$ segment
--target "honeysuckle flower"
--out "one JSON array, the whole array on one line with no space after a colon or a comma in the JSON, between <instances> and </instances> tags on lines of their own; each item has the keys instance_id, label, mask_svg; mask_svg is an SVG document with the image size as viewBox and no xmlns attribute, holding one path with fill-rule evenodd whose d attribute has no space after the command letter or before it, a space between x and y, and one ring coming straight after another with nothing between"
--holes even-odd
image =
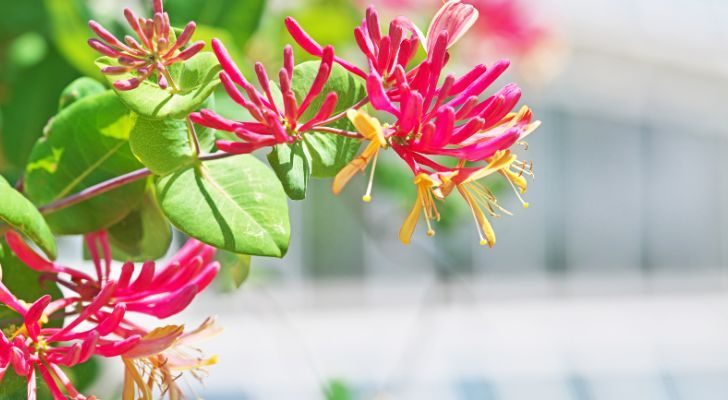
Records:
<instances>
[{"instance_id":1,"label":"honeysuckle flower","mask_svg":"<svg viewBox=\"0 0 728 400\"><path fill-rule=\"evenodd\" d=\"M26 378L28 383L27 400L35 400L37 395L36 376L40 375L50 391L54 399L94 399L93 395L88 398L79 393L61 367L71 367L86 362L92 356L117 357L133 348L141 339L141 335L131 335L122 339L110 340L106 336L117 328L123 318L125 311L124 306L117 306L111 314L98 320L93 328L82 331L74 329L83 322L90 322L92 316L103 301L102 296L91 304L64 328L48 328L44 326L56 312L64 309L67 304L66 298L54 301L47 294L29 306L17 298L0 282L0 302L8 307L19 315L21 326L12 325L0 333L0 382L10 366L18 376Z\"/></svg>"},{"instance_id":2,"label":"honeysuckle flower","mask_svg":"<svg viewBox=\"0 0 728 400\"><path fill-rule=\"evenodd\" d=\"M384 128L377 119L370 116L364 111L351 109L347 111L347 116L357 130L369 143L363 152L349 163L335 176L332 187L333 194L338 194L357 172L364 171L370 162L373 164L371 169L369 181L366 193L363 197L363 201L370 202L374 175L379 152L382 149L387 147L388 145L384 135Z\"/></svg>"},{"instance_id":3,"label":"honeysuckle flower","mask_svg":"<svg viewBox=\"0 0 728 400\"><path fill-rule=\"evenodd\" d=\"M294 142L301 139L303 134L320 125L325 125L335 110L338 100L337 93L331 92L326 94L321 106L314 116L307 121L300 121L304 114L309 108L314 100L321 96L325 85L330 77L334 57L333 48L329 46L322 50L322 60L317 74L307 94L299 103L293 91L293 78L294 58L292 50L288 45L284 51L284 66L278 73L282 101L277 102L273 92L277 89L272 87L264 66L260 63L256 63L255 70L262 92L255 88L243 75L222 43L218 39L214 39L211 45L223 69L219 76L223 86L230 97L249 112L256 122L241 122L228 120L209 110L204 110L190 115L191 120L201 125L234 133L241 141L218 141L217 146L221 151L238 154L249 153L261 148ZM239 90L238 86L242 88L245 94Z\"/></svg>"},{"instance_id":4,"label":"honeysuckle flower","mask_svg":"<svg viewBox=\"0 0 728 400\"><path fill-rule=\"evenodd\" d=\"M124 263L118 271L112 270L111 254L106 233L102 232L86 235L86 242L95 267L96 276L93 277L79 270L67 267L47 260L30 248L19 235L13 232L7 232L6 237L8 245L18 258L31 268L44 274L45 279L52 280L76 293L80 302L87 302L97 298L103 293L106 298L105 306L110 307L123 304L127 311L145 314L160 318L166 318L178 313L187 307L197 295L210 284L220 269L219 263L213 260L216 249L193 239L187 242L171 261L160 269L154 262L146 262L139 269L131 262ZM132 279L137 270L138 274Z\"/></svg>"},{"instance_id":5,"label":"honeysuckle flower","mask_svg":"<svg viewBox=\"0 0 728 400\"><path fill-rule=\"evenodd\" d=\"M173 64L187 60L197 54L204 46L204 41L199 41L189 44L196 28L195 22L189 22L177 38L170 24L169 15L163 10L163 0L153 0L153 7L154 14L152 18L137 17L131 9L124 9L124 15L129 25L136 35L137 39L127 35L122 42L97 22L93 20L89 22L89 27L99 38L88 39L88 44L103 55L116 59L120 65L104 67L101 71L107 75L118 75L133 71L137 71L134 78L114 82L114 88L123 91L135 89L144 81L156 73L156 81L160 88L165 89L171 86L174 91L178 90L170 74L169 67Z\"/></svg>"},{"instance_id":6,"label":"honeysuckle flower","mask_svg":"<svg viewBox=\"0 0 728 400\"><path fill-rule=\"evenodd\" d=\"M125 374L123 394L123 400L151 400L156 385L161 393L167 393L169 400L175 400L182 397L182 392L176 383L180 373L188 372L200 380L206 368L217 363L217 356L203 357L200 351L191 347L194 342L216 335L220 330L215 325L215 320L211 318L205 321L196 329L190 332L185 332L182 326L172 325L156 329L146 334L136 346L124 354Z\"/></svg>"},{"instance_id":7,"label":"honeysuckle flower","mask_svg":"<svg viewBox=\"0 0 728 400\"><path fill-rule=\"evenodd\" d=\"M366 9L366 16L361 25L355 28L354 33L357 44L367 60L370 69L374 70L386 80L390 78L397 66L406 69L416 55L420 38L418 30L412 22L403 17L399 17L390 22L388 34L382 34L378 13L373 6ZM291 17L286 17L285 24L294 41L307 52L316 57L323 57L325 48L303 30L296 20ZM333 60L349 71L365 79L367 74L364 70L341 58L335 56Z\"/></svg>"},{"instance_id":8,"label":"honeysuckle flower","mask_svg":"<svg viewBox=\"0 0 728 400\"><path fill-rule=\"evenodd\" d=\"M426 37L417 29L418 35L428 54L435 51L435 47L438 36L444 31L448 34L448 40L446 48L452 47L475 23L478 19L479 13L475 7L460 0L445 0L443 5L436 14L430 25Z\"/></svg>"}]
</instances>

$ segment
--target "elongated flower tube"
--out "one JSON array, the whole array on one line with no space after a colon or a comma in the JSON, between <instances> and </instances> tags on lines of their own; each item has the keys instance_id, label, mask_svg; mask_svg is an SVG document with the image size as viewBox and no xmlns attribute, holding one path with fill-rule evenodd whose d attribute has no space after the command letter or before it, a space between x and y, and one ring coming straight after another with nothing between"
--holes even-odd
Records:
<instances>
[{"instance_id":1,"label":"elongated flower tube","mask_svg":"<svg viewBox=\"0 0 728 400\"><path fill-rule=\"evenodd\" d=\"M50 391L54 399L94 399L94 396L87 397L79 393L61 367L71 367L86 362L92 356L117 357L129 351L141 340L141 335L130 335L124 338L110 339L105 337L118 326L125 311L124 306L118 306L113 313L99 321L93 328L83 331L72 329L45 328L50 316L66 307L66 298L54 301L47 294L30 305L26 305L18 299L0 282L0 302L19 315L21 326L13 326L0 333L0 384L8 368L12 367L14 373L28 380L27 400L35 400L37 395L36 377L40 376ZM83 322L90 322L90 313L81 312L69 325L75 328Z\"/></svg>"},{"instance_id":2,"label":"elongated flower tube","mask_svg":"<svg viewBox=\"0 0 728 400\"><path fill-rule=\"evenodd\" d=\"M86 235L86 242L96 270L96 276L92 277L79 270L67 267L48 261L34 251L15 232L8 232L6 238L9 246L19 259L31 268L44 274L46 279L52 280L76 293L80 301L89 301L98 297L109 286L108 282L115 280L115 286L107 294L108 298L104 305L108 307L123 305L128 312L139 313L161 318L166 318L178 313L187 307L197 295L207 287L218 273L220 266L218 262L213 261L215 249L195 240L190 240L169 263L160 268L153 262L146 262L139 269L132 263L125 263L120 268L112 270L110 249L107 236L104 232Z\"/></svg>"},{"instance_id":3,"label":"elongated flower tube","mask_svg":"<svg viewBox=\"0 0 728 400\"><path fill-rule=\"evenodd\" d=\"M218 141L217 146L221 151L237 154L250 153L261 148L294 142L301 139L302 135L320 125L326 124L336 108L338 97L335 92L324 94L323 90L330 76L334 58L333 47L324 47L321 64L308 92L300 102L293 91L294 61L292 49L288 46L284 49L284 67L278 72L280 97L276 96L277 88L271 85L264 66L260 63L256 63L255 70L261 90L256 89L244 76L220 40L214 39L211 44L224 71L219 74L222 84L229 96L238 104L246 109L256 122L242 122L228 120L209 110L205 110L189 115L193 122L205 126L234 133L241 141ZM321 106L312 118L302 122L303 115L310 107L313 101L322 95L325 96Z\"/></svg>"},{"instance_id":4,"label":"elongated flower tube","mask_svg":"<svg viewBox=\"0 0 728 400\"><path fill-rule=\"evenodd\" d=\"M169 67L176 63L186 61L201 51L204 46L204 41L190 42L196 28L195 22L189 22L177 38L170 24L169 15L163 10L163 0L153 0L153 7L154 14L152 18L137 17L131 9L124 9L124 15L130 27L138 35L136 39L131 36L125 36L123 40L117 38L93 19L89 24L89 28L99 37L88 40L88 45L103 55L116 59L119 65L105 67L100 71L107 75L120 75L132 71L136 71L136 76L132 78L114 82L114 87L121 91L132 90L136 88L143 82L156 74L156 81L160 88L165 89L171 86L174 91L178 90L170 74Z\"/></svg>"},{"instance_id":5,"label":"elongated flower tube","mask_svg":"<svg viewBox=\"0 0 728 400\"><path fill-rule=\"evenodd\" d=\"M369 67L388 80L397 66L406 69L417 53L420 37L413 23L402 17L396 18L390 23L388 34L383 34L380 25L379 15L374 7L368 7L363 23L354 30L354 36L361 51L367 59ZM295 19L288 17L285 21L287 29L296 43L309 53L317 57L323 57L325 48L303 30ZM335 61L351 72L366 79L367 74L364 70L341 58L335 57Z\"/></svg>"}]
</instances>

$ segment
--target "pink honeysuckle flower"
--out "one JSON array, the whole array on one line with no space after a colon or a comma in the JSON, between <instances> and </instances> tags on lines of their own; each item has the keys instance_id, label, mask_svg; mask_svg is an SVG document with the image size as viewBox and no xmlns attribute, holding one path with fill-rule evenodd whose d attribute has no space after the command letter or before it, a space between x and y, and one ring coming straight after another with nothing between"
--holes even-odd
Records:
<instances>
[{"instance_id":1,"label":"pink honeysuckle flower","mask_svg":"<svg viewBox=\"0 0 728 400\"><path fill-rule=\"evenodd\" d=\"M238 154L249 153L261 148L294 142L301 139L304 133L327 123L336 108L338 97L335 92L326 93L322 104L314 116L307 121L300 121L304 114L310 107L313 101L323 94L323 89L330 76L334 58L333 48L329 46L322 50L322 60L317 74L308 92L300 102L296 98L293 88L293 79L294 61L292 49L288 45L284 51L284 66L278 74L282 100L277 101L274 92L278 88L272 87L264 67L261 63L256 63L255 69L262 93L246 80L224 46L218 39L213 39L212 46L224 71L220 73L220 79L228 95L237 103L246 109L256 122L241 122L228 120L209 110L204 110L190 115L191 120L198 124L220 130L231 132L238 136L242 141L236 142L221 140L216 143L221 151ZM238 86L242 88L244 92L239 91Z\"/></svg>"},{"instance_id":2,"label":"pink honeysuckle flower","mask_svg":"<svg viewBox=\"0 0 728 400\"><path fill-rule=\"evenodd\" d=\"M177 384L177 379L181 373L189 372L195 377L199 379L206 373L206 368L217 363L217 356L207 358L199 356L200 351L191 346L197 341L219 334L220 329L216 327L214 318L209 318L196 329L190 332L185 332L182 326L172 325L156 329L145 334L136 346L132 348L122 356L125 364L125 378L122 400L152 400L154 391L157 385L160 393L166 393L170 400L182 398L182 391Z\"/></svg>"},{"instance_id":3,"label":"pink honeysuckle flower","mask_svg":"<svg viewBox=\"0 0 728 400\"><path fill-rule=\"evenodd\" d=\"M132 71L136 71L137 76L132 79L114 81L114 88L123 91L135 89L144 81L156 72L159 87L166 90L170 85L174 91L178 90L170 75L169 68L172 64L188 60L202 50L204 42L198 41L188 45L197 26L194 22L189 22L177 38L170 24L169 15L164 11L162 0L154 0L153 4L154 18L139 18L128 8L124 10L124 14L130 27L137 34L137 39L127 35L123 41L118 39L112 34L95 21L89 21L89 27L100 39L93 38L88 41L89 45L103 55L116 59L120 65L104 67L101 72L107 75L119 75Z\"/></svg>"},{"instance_id":4,"label":"pink honeysuckle flower","mask_svg":"<svg viewBox=\"0 0 728 400\"><path fill-rule=\"evenodd\" d=\"M479 16L479 12L475 7L460 0L447 0L436 14L430 25L426 37L417 29L421 42L424 44L428 54L435 51L435 47L438 36L443 32L448 32L448 42L446 48L452 47L476 22Z\"/></svg>"},{"instance_id":5,"label":"pink honeysuckle flower","mask_svg":"<svg viewBox=\"0 0 728 400\"><path fill-rule=\"evenodd\" d=\"M483 174L483 167L465 165L489 160L495 155L522 141L540 125L528 107L522 107L519 112L512 112L521 97L521 90L511 83L483 101L479 97L501 76L508 66L508 62L502 61L489 68L481 64L459 78L449 75L437 87L445 58L445 50L448 40L448 32L442 32L433 53L419 66L416 74L409 79L400 67L395 72L395 85L388 93L381 77L372 72L367 79L368 94L374 108L391 114L397 119L395 124L383 127L375 120L367 125L381 131L375 136L355 123L356 128L374 145L374 137L384 137L384 144L377 144L377 149L389 146L403 159L413 172L418 195L413 209L403 225L400 235L401 242L409 243L421 213L428 224L428 235L435 235L430 221L440 219L434 198L444 198L440 188L448 179L452 180L476 216L482 244L494 245L495 238L478 204L486 204L489 211L497 204L491 193L480 188L476 181L490 174ZM514 159L495 170L505 177L511 185L525 191L525 180L523 174L531 175L531 169ZM371 155L364 153L336 175L333 192L338 193L357 171L365 169ZM442 156L453 159L459 164L455 167L441 161ZM370 199L371 179L365 197ZM518 170L514 174L512 166ZM476 193L467 196L463 193Z\"/></svg>"},{"instance_id":6,"label":"pink honeysuckle flower","mask_svg":"<svg viewBox=\"0 0 728 400\"><path fill-rule=\"evenodd\" d=\"M17 298L0 282L0 302L18 314L20 326L11 326L4 331L0 331L0 383L10 367L19 376L27 379L28 385L27 400L35 400L37 388L35 381L39 374L43 379L54 399L94 399L94 396L87 397L79 393L61 367L71 367L86 362L91 356L116 357L126 353L141 341L141 335L133 335L120 339L110 339L106 336L117 328L123 318L125 311L124 306L117 306L110 316L97 320L93 328L82 331L74 330L81 323L90 322L94 312L81 312L65 329L43 327L55 313L64 309L68 302L64 299L53 301L47 294L29 306ZM85 309L95 311L104 300L101 296Z\"/></svg>"},{"instance_id":7,"label":"pink honeysuckle flower","mask_svg":"<svg viewBox=\"0 0 728 400\"><path fill-rule=\"evenodd\" d=\"M409 64L416 55L419 40L418 31L412 22L403 17L399 17L390 22L388 34L382 34L378 13L374 7L369 7L366 12L366 16L361 25L355 28L354 35L358 46L367 59L370 69L374 70L387 81L396 67L400 66L406 70ZM287 29L296 43L313 56L322 57L325 48L303 30L296 20L289 16L285 21ZM366 79L367 74L364 70L341 58L335 56L334 60L349 71Z\"/></svg>"},{"instance_id":8,"label":"pink honeysuckle flower","mask_svg":"<svg viewBox=\"0 0 728 400\"><path fill-rule=\"evenodd\" d=\"M460 0L461 5L471 6L477 11L479 18L472 26L473 35L468 43L468 54L483 55L482 47L520 57L528 54L541 44L550 40L552 35L547 26L536 19L533 13L523 1L517 0ZM438 0L368 0L360 2L362 6L371 3L381 8L399 11L417 9L428 9L440 6L441 11L453 1L445 2Z\"/></svg>"},{"instance_id":9,"label":"pink honeysuckle flower","mask_svg":"<svg viewBox=\"0 0 728 400\"><path fill-rule=\"evenodd\" d=\"M20 236L13 232L7 232L6 237L7 243L18 258L31 268L42 273L45 279L52 280L76 293L79 301L86 302L105 294L108 298L104 305L108 307L123 305L127 311L154 316L161 319L174 315L185 309L200 292L207 288L219 271L220 267L219 263L214 261L215 249L193 239L188 241L185 245L169 263L160 268L153 262L145 262L139 270L133 263L127 262L117 271L112 270L111 254L106 233L102 232L87 235L86 240L96 271L96 276L92 277L84 272L46 260L27 245ZM138 269L139 273L132 279Z\"/></svg>"}]
</instances>

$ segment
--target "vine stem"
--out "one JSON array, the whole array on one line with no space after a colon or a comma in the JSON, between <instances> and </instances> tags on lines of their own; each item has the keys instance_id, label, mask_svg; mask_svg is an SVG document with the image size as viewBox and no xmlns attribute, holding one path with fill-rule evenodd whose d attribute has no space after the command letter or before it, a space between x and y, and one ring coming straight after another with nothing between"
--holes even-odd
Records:
<instances>
[{"instance_id":1,"label":"vine stem","mask_svg":"<svg viewBox=\"0 0 728 400\"><path fill-rule=\"evenodd\" d=\"M361 139L365 138L362 135L352 132L340 129L322 126L312 129L318 132L322 132L329 133L349 138L356 139Z\"/></svg>"},{"instance_id":2,"label":"vine stem","mask_svg":"<svg viewBox=\"0 0 728 400\"><path fill-rule=\"evenodd\" d=\"M69 196L40 207L38 209L42 214L47 215L66 208L121 187L152 175L152 173L148 168L143 168L100 183ZM210 161L234 156L237 154L221 153L206 154L198 158L201 162Z\"/></svg>"}]
</instances>

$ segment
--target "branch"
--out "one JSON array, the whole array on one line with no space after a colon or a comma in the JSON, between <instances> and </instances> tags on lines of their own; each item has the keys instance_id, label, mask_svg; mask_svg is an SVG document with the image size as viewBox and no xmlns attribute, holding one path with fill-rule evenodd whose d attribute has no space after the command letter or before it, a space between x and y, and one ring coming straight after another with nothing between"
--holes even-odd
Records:
<instances>
[{"instance_id":1,"label":"branch","mask_svg":"<svg viewBox=\"0 0 728 400\"><path fill-rule=\"evenodd\" d=\"M318 132L322 132L334 134L345 137L355 139L363 139L363 136L357 133L344 130L330 127L320 126L321 127L312 128L312 130Z\"/></svg>"},{"instance_id":2,"label":"branch","mask_svg":"<svg viewBox=\"0 0 728 400\"><path fill-rule=\"evenodd\" d=\"M100 183L96 185L89 187L79 192L64 198L40 207L39 210L42 214L47 215L74 205L134 182L152 175L150 169L144 168L129 173ZM210 161L226 158L237 155L219 152L217 153L209 154L199 157L199 162Z\"/></svg>"}]
</instances>

